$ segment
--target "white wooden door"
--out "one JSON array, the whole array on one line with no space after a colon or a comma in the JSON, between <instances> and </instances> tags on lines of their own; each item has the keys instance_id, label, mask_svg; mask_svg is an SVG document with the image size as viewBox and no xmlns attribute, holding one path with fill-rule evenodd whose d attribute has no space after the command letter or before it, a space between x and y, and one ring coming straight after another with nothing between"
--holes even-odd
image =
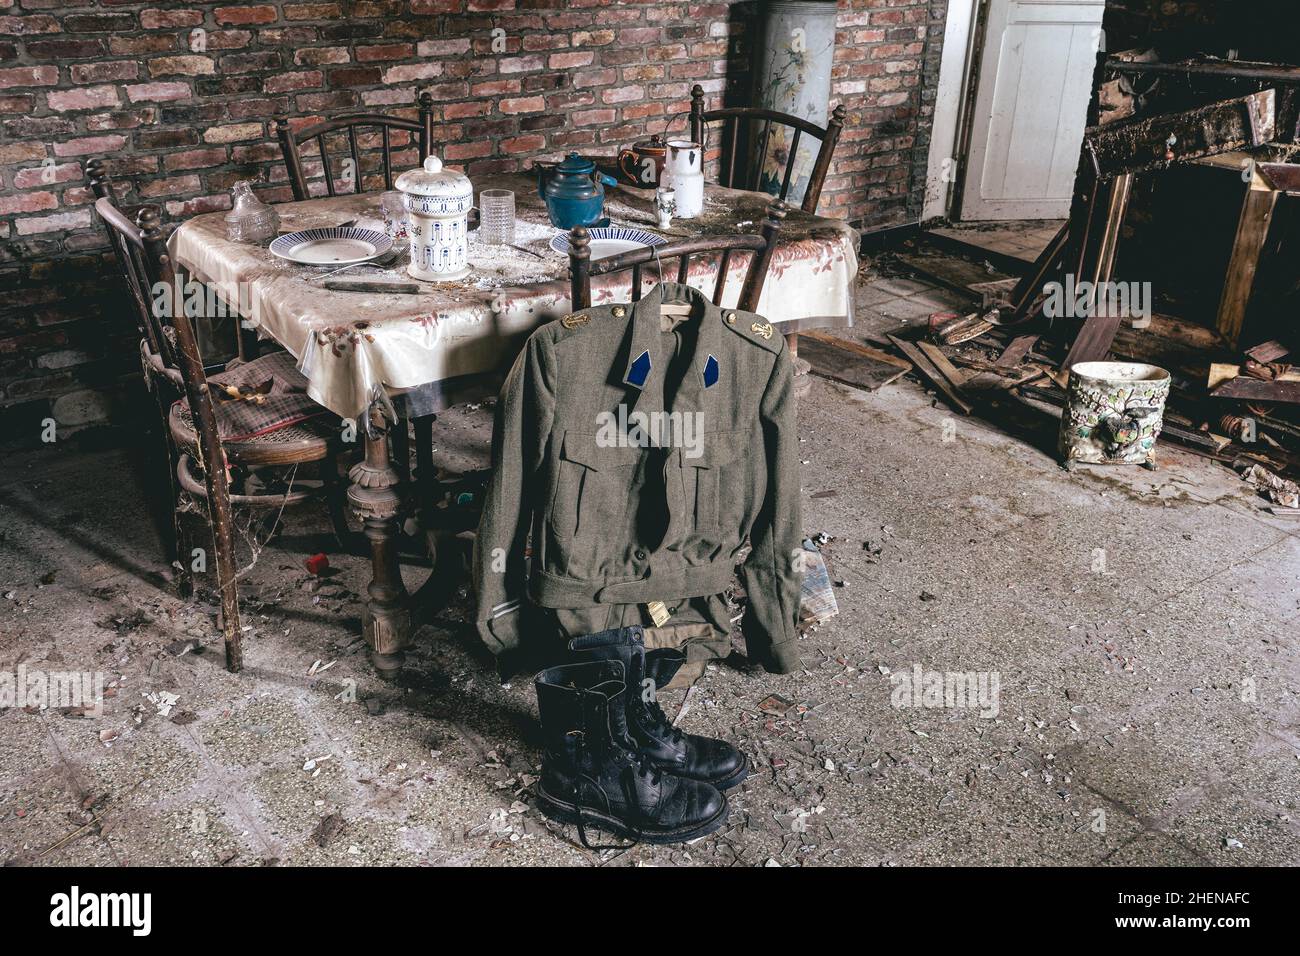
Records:
<instances>
[{"instance_id":1,"label":"white wooden door","mask_svg":"<svg viewBox=\"0 0 1300 956\"><path fill-rule=\"evenodd\" d=\"M1052 219L1067 217L1087 113L1105 0L991 0L976 94L961 212L962 220Z\"/></svg>"}]
</instances>

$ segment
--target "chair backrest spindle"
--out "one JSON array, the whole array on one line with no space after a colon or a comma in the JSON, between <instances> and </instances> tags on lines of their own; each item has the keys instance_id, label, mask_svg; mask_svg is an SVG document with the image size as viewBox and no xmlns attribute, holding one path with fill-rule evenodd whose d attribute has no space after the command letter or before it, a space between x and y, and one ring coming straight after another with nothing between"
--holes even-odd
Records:
<instances>
[{"instance_id":1,"label":"chair backrest spindle","mask_svg":"<svg viewBox=\"0 0 1300 956\"><path fill-rule=\"evenodd\" d=\"M730 156L724 155L719 165L720 184L731 188L759 190L769 154L773 125L788 127L793 131L777 196L783 200L789 195L801 136L806 134L820 141L801 206L804 212L815 213L832 157L847 115L842 105L835 107L825 128L795 115L764 108L734 107L706 110L704 89L697 84L692 90L689 124L693 140L705 148L708 135L708 123L719 122L730 131L729 144L725 138L720 148L730 147ZM763 123L761 134L761 151L756 165L749 166L741 155L748 143L741 136L742 123L759 122Z\"/></svg>"},{"instance_id":2,"label":"chair backrest spindle","mask_svg":"<svg viewBox=\"0 0 1300 956\"><path fill-rule=\"evenodd\" d=\"M291 188L296 200L310 199L309 184L300 148L303 143L315 141L319 152L327 195L335 196L338 192L328 153L327 135L345 130L354 192L362 192L364 184L362 143L358 136L358 129L377 128L382 133L381 166L385 188L392 189L393 130L403 130L413 134L419 149L421 162L433 152L433 96L427 90L418 97L419 119L411 120L374 113L356 113L344 114L294 131L285 117L278 118L276 124L277 137L283 154Z\"/></svg>"},{"instance_id":3,"label":"chair backrest spindle","mask_svg":"<svg viewBox=\"0 0 1300 956\"><path fill-rule=\"evenodd\" d=\"M759 234L708 236L674 241L654 247L645 247L592 262L590 256L590 235L585 227L575 227L570 234L570 271L572 308L577 311L591 307L591 277L630 270L632 282L630 302L640 301L643 270L649 265L660 264L665 260L679 259L675 281L685 285L689 277L689 264L691 256L720 254L712 301L721 306L733 253L746 250L750 257L737 305L742 310L756 312L782 221L788 212L788 205L776 198L768 207ZM662 281L662 265L658 272Z\"/></svg>"}]
</instances>

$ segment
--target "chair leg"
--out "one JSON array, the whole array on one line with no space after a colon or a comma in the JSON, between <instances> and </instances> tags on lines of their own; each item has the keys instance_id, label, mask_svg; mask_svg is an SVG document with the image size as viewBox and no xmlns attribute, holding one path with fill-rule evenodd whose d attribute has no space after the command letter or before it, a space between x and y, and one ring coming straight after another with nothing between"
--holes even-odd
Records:
<instances>
[{"instance_id":1,"label":"chair leg","mask_svg":"<svg viewBox=\"0 0 1300 956\"><path fill-rule=\"evenodd\" d=\"M193 593L194 586L193 565L193 539L182 511L182 492L177 488L173 503L173 531L175 546L175 561L173 565L177 572L177 589L181 598L188 599Z\"/></svg>"}]
</instances>

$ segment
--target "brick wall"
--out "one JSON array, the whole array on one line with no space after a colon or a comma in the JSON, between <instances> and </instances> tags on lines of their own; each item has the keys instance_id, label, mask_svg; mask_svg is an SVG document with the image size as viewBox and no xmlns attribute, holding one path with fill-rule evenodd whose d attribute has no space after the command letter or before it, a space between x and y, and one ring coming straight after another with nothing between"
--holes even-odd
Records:
<instances>
[{"instance_id":1,"label":"brick wall","mask_svg":"<svg viewBox=\"0 0 1300 956\"><path fill-rule=\"evenodd\" d=\"M116 387L134 368L130 323L118 309L104 238L94 221L81 166L91 157L108 156L129 203L158 202L172 220L227 207L230 186L251 178L270 202L290 198L271 120L282 113L302 122L355 108L410 113L418 91L431 90L438 104L436 137L444 158L475 172L519 169L532 157L574 150L608 151L674 122L682 125L692 83L701 83L715 102L748 103L752 4L728 1L648 3L601 0L334 0L330 2L173 3L124 0L0 0L0 412L12 427L50 414L70 425L108 416ZM868 227L918 219L946 0L840 0L832 100L845 104L849 117L820 211Z\"/></svg>"}]
</instances>

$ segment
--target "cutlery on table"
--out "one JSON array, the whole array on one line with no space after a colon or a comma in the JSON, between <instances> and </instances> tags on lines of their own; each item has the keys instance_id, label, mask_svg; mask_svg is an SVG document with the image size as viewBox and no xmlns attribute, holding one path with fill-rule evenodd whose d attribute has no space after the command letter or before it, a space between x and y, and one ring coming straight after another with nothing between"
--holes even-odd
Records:
<instances>
[{"instance_id":1,"label":"cutlery on table","mask_svg":"<svg viewBox=\"0 0 1300 956\"><path fill-rule=\"evenodd\" d=\"M377 293L404 294L418 294L421 290L419 284L412 282L402 282L355 280L330 280L323 285L326 289L335 291Z\"/></svg>"}]
</instances>

